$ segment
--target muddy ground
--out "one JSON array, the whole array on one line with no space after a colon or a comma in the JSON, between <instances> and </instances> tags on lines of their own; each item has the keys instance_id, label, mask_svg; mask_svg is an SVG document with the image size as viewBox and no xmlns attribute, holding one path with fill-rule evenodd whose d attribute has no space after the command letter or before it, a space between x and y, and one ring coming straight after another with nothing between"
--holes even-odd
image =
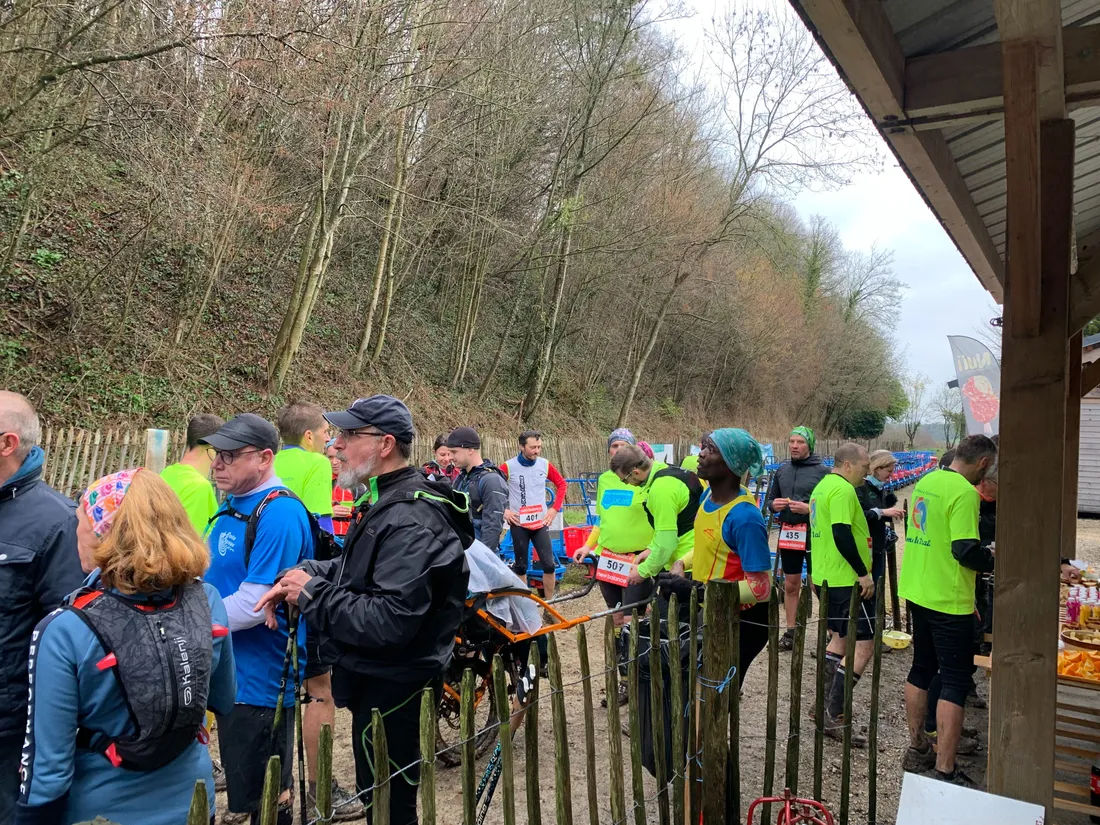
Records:
<instances>
[{"instance_id":1,"label":"muddy ground","mask_svg":"<svg viewBox=\"0 0 1100 825\"><path fill-rule=\"evenodd\" d=\"M901 761L907 742L903 688L911 660L910 650L883 654L880 700L877 821L868 812L867 750L855 752L852 763L851 792L851 822L895 822L902 781ZM767 655L764 651L748 671L741 702L742 731L740 752L743 811L762 791L766 747ZM808 793L812 787L814 730L807 714L814 701L816 662L806 654L802 684L802 718L795 729L789 718L791 653L780 653L778 742L776 756L776 790L783 789L787 749L797 735L800 759L800 787ZM569 797L575 822L589 822L585 761L583 693L578 680L577 633L573 630L556 634L563 663L571 782ZM589 626L589 652L594 675L596 772L599 822L610 823L607 716L598 703L603 694L603 626ZM542 822L555 822L554 744L549 700L540 702L539 729ZM462 799L459 770L439 768L437 782L437 820L445 825L462 823ZM355 785L350 736L350 716L338 710L334 769L339 782L349 789ZM960 757L960 766L976 781L984 784L988 719L987 710L968 706L966 724L978 729L982 749L973 757ZM839 806L842 756L840 744L826 739L823 784L824 800L835 815ZM1100 520L1082 519L1078 526L1078 557L1100 565ZM525 793L524 734L522 730L514 738L517 822L529 822ZM570 617L592 614L605 606L595 590L585 598L562 605L562 612ZM856 722L867 723L871 678L870 668L855 692ZM656 784L643 770L647 822L657 822ZM501 791L498 787L485 825L502 825ZM1087 816L1059 813L1055 821L1073 824L1089 822ZM979 694L988 697L989 681L981 670L976 676ZM630 765L624 767L628 813L631 807ZM478 762L476 776L480 778L492 748ZM619 731L623 752L629 757L629 738ZM218 794L219 813L225 810L225 794Z\"/></svg>"}]
</instances>

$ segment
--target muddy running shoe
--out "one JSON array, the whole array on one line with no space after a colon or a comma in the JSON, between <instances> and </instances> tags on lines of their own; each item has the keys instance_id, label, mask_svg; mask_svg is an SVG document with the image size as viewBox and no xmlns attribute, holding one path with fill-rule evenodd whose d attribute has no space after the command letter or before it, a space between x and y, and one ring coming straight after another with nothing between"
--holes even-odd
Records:
<instances>
[{"instance_id":1,"label":"muddy running shoe","mask_svg":"<svg viewBox=\"0 0 1100 825\"><path fill-rule=\"evenodd\" d=\"M223 825L246 825L250 820L250 813L235 813L227 811L219 817L219 822Z\"/></svg>"},{"instance_id":2,"label":"muddy running shoe","mask_svg":"<svg viewBox=\"0 0 1100 825\"><path fill-rule=\"evenodd\" d=\"M794 637L794 628L788 628L781 637L779 641L779 651L790 651L793 649Z\"/></svg>"},{"instance_id":3,"label":"muddy running shoe","mask_svg":"<svg viewBox=\"0 0 1100 825\"><path fill-rule=\"evenodd\" d=\"M943 773L933 768L925 774L927 777L951 784L972 789L978 789L978 785L969 777L957 767L950 773Z\"/></svg>"},{"instance_id":4,"label":"muddy running shoe","mask_svg":"<svg viewBox=\"0 0 1100 825\"><path fill-rule=\"evenodd\" d=\"M972 728L964 728L962 730L959 743L956 749L956 755L970 755L979 751L981 746L976 736L976 731ZM934 746L937 741L937 732L927 732L926 734Z\"/></svg>"},{"instance_id":5,"label":"muddy running shoe","mask_svg":"<svg viewBox=\"0 0 1100 825\"><path fill-rule=\"evenodd\" d=\"M361 819L364 815L364 809L362 804L358 803L354 795L340 786L335 779L332 783L331 800L333 808L331 822L343 822ZM312 820L320 815L315 794L307 790L306 797L306 808L308 820Z\"/></svg>"},{"instance_id":6,"label":"muddy running shoe","mask_svg":"<svg viewBox=\"0 0 1100 825\"><path fill-rule=\"evenodd\" d=\"M922 774L935 768L936 754L930 742L925 741L923 749L909 746L903 757L903 771L912 773Z\"/></svg>"},{"instance_id":7,"label":"muddy running shoe","mask_svg":"<svg viewBox=\"0 0 1100 825\"><path fill-rule=\"evenodd\" d=\"M624 706L628 704L629 693L627 685L621 682L618 685L618 692L617 701L620 706ZM601 700L601 706L605 708L608 706L608 701L606 695Z\"/></svg>"},{"instance_id":8,"label":"muddy running shoe","mask_svg":"<svg viewBox=\"0 0 1100 825\"><path fill-rule=\"evenodd\" d=\"M987 701L974 689L966 698L966 706L976 709L987 709L988 707Z\"/></svg>"},{"instance_id":9,"label":"muddy running shoe","mask_svg":"<svg viewBox=\"0 0 1100 825\"><path fill-rule=\"evenodd\" d=\"M844 742L844 734L847 724L843 715L835 717L830 714L826 708L825 715L824 734L828 737L840 742ZM851 735L851 743L852 747L861 749L866 748L867 744L866 735L860 730L858 730L853 727Z\"/></svg>"},{"instance_id":10,"label":"muddy running shoe","mask_svg":"<svg viewBox=\"0 0 1100 825\"><path fill-rule=\"evenodd\" d=\"M213 759L213 776L215 791L218 792L224 792L226 789L226 781L224 769L219 761Z\"/></svg>"},{"instance_id":11,"label":"muddy running shoe","mask_svg":"<svg viewBox=\"0 0 1100 825\"><path fill-rule=\"evenodd\" d=\"M535 666L529 663L526 668L522 673L516 684L516 695L518 703L522 706L526 706L529 701L529 696L534 689L537 680Z\"/></svg>"}]
</instances>

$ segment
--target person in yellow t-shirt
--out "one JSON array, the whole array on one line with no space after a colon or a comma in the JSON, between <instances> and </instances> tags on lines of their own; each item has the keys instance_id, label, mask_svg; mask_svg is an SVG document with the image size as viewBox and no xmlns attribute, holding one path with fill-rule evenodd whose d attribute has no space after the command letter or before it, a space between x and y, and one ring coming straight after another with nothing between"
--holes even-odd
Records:
<instances>
[{"instance_id":1,"label":"person in yellow t-shirt","mask_svg":"<svg viewBox=\"0 0 1100 825\"><path fill-rule=\"evenodd\" d=\"M312 403L296 402L285 406L278 412L276 423L283 446L274 458L274 473L290 491L294 493L317 519L322 528L333 534L332 467L324 452L330 432L321 406ZM335 706L332 698L331 668L319 660L317 637L307 622L307 661L304 673L304 688L310 699L303 712L303 736L307 759L309 787L307 791L307 805L315 805L319 736L322 725L327 724L335 731ZM339 815L334 814L334 821L350 820L357 806L346 803L354 796L339 786L334 779L332 790L334 804Z\"/></svg>"},{"instance_id":2,"label":"person in yellow t-shirt","mask_svg":"<svg viewBox=\"0 0 1100 825\"><path fill-rule=\"evenodd\" d=\"M903 760L905 770L912 772L934 768L932 776L951 783L974 788L974 782L956 768L956 759L973 668L974 638L975 582L977 573L993 572L994 552L981 544L979 528L979 494L976 487L996 464L997 446L985 435L971 435L961 441L948 468L931 472L918 482L911 495L910 514L906 529L906 545L899 581L899 597L908 600L913 622L913 659L904 694L911 742ZM929 689L937 671L943 684L936 708L937 741L935 749L924 731Z\"/></svg>"},{"instance_id":3,"label":"person in yellow t-shirt","mask_svg":"<svg viewBox=\"0 0 1100 825\"><path fill-rule=\"evenodd\" d=\"M873 653L876 614L875 583L871 576L872 560L869 528L855 488L863 484L869 471L869 457L866 449L856 443L844 443L835 451L833 469L814 488L809 501L810 540L814 549L813 582L820 587L824 582L829 584L828 601L825 607L828 627L833 634L826 651L825 676L827 695L824 732L833 739L843 739L844 728L852 721L844 717L844 686L847 668L851 667L857 683ZM854 663L845 659L846 639L849 627L852 587L857 584L860 589L856 627L856 649ZM857 747L866 747L866 737L853 728L850 742Z\"/></svg>"},{"instance_id":4,"label":"person in yellow t-shirt","mask_svg":"<svg viewBox=\"0 0 1100 825\"><path fill-rule=\"evenodd\" d=\"M186 429L186 451L179 462L165 467L160 476L176 494L183 506L191 523L200 537L204 536L208 523L219 507L210 477L214 451L209 446L199 443L201 439L213 434L226 422L218 416L211 414L200 414L191 418Z\"/></svg>"}]
</instances>

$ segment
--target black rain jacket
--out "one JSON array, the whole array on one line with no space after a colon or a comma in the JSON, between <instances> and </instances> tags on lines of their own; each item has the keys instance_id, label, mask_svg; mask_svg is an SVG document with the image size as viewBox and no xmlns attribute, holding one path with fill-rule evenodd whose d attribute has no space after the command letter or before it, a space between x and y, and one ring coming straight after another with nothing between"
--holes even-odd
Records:
<instances>
[{"instance_id":1,"label":"black rain jacket","mask_svg":"<svg viewBox=\"0 0 1100 825\"><path fill-rule=\"evenodd\" d=\"M469 570L464 552L474 538L464 496L456 495L447 484L428 480L418 468L408 467L376 478L377 498L373 504L365 503L355 510L342 557L327 562L309 561L301 566L312 575L298 602L307 623L320 637L320 659L334 667L333 684L338 703L341 699L337 685L352 685L364 676L396 682L426 682L439 676L449 663L467 595Z\"/></svg>"}]
</instances>

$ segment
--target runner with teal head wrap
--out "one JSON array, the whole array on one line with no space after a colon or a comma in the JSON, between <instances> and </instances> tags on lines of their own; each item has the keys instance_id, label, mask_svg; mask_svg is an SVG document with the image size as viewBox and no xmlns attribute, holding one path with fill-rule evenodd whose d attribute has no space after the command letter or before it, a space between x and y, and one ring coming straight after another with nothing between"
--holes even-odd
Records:
<instances>
[{"instance_id":1,"label":"runner with teal head wrap","mask_svg":"<svg viewBox=\"0 0 1100 825\"><path fill-rule=\"evenodd\" d=\"M813 454L815 447L815 441L816 441L814 432L811 428L804 426L798 426L791 431L791 435L797 435L802 437L806 442L809 448L809 452Z\"/></svg>"}]
</instances>

